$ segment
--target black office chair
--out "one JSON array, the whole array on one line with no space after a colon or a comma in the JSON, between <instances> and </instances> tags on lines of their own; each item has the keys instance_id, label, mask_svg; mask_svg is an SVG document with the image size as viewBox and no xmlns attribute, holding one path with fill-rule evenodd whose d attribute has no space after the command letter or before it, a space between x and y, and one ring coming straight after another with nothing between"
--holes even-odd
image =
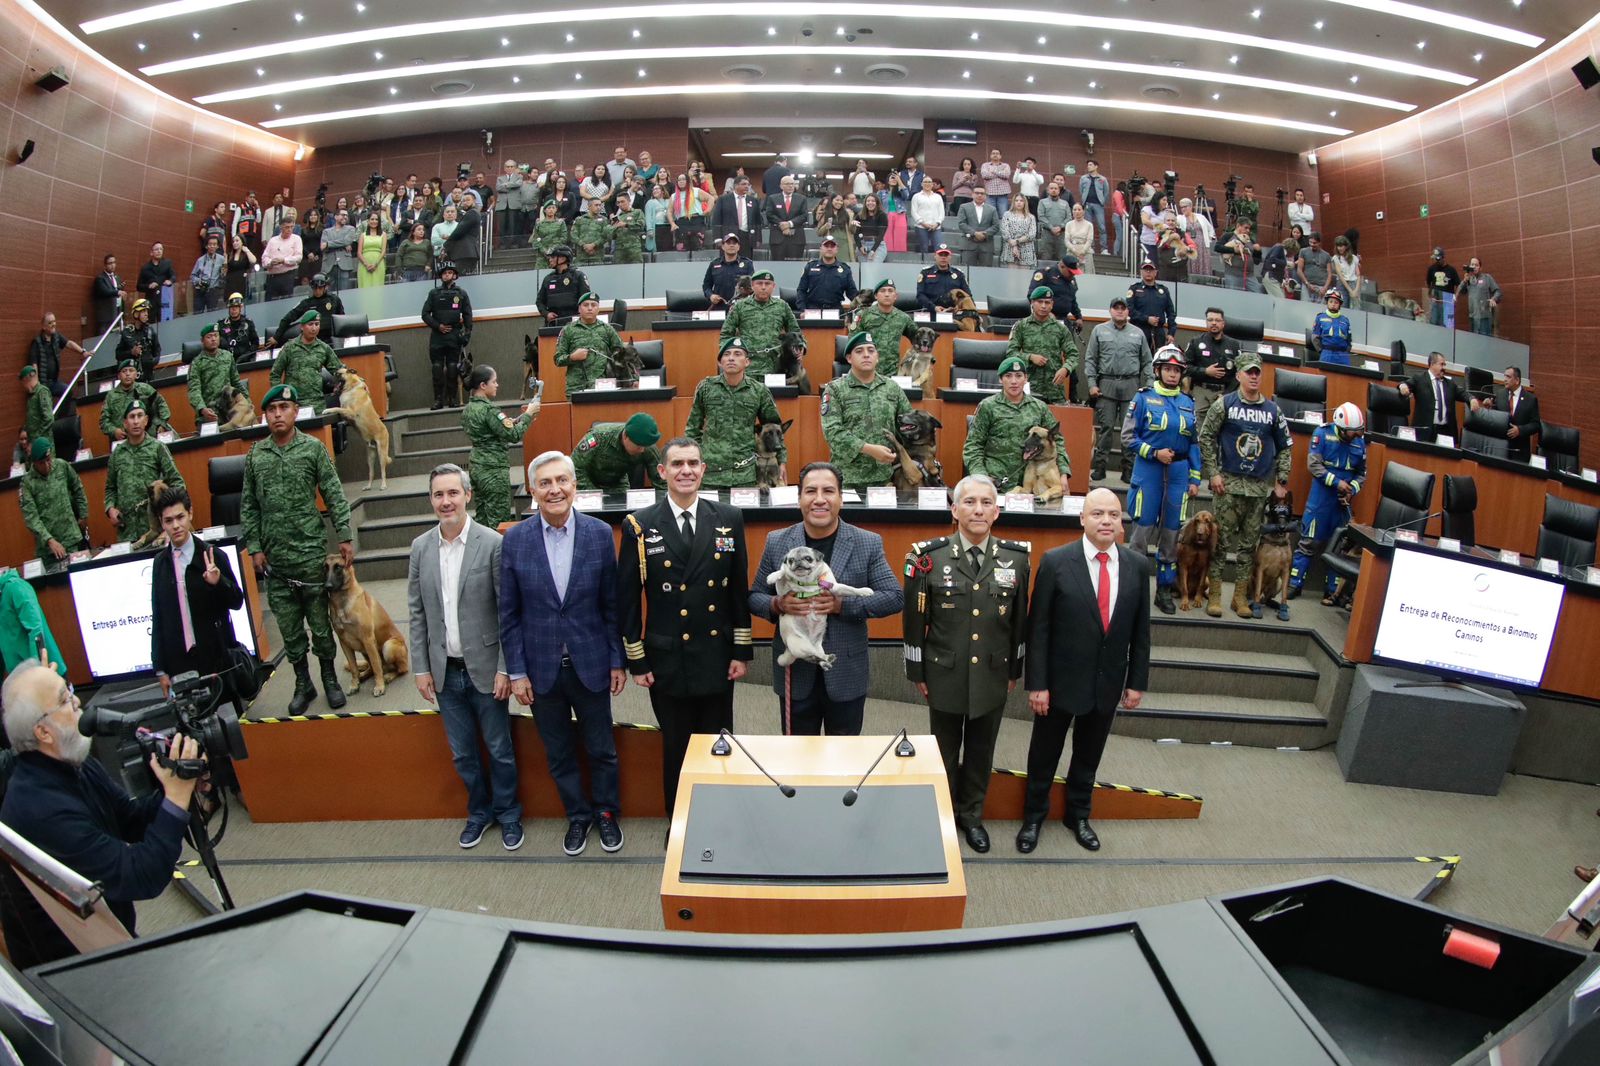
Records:
<instances>
[{"instance_id":1,"label":"black office chair","mask_svg":"<svg viewBox=\"0 0 1600 1066\"><path fill-rule=\"evenodd\" d=\"M1411 406L1409 398L1401 395L1397 389L1377 382L1370 382L1367 391L1367 426L1369 433L1392 434L1395 427L1407 424Z\"/></svg>"},{"instance_id":2,"label":"black office chair","mask_svg":"<svg viewBox=\"0 0 1600 1066\"><path fill-rule=\"evenodd\" d=\"M246 455L219 456L208 461L208 487L212 503L212 525L236 526L241 520L241 504Z\"/></svg>"},{"instance_id":3,"label":"black office chair","mask_svg":"<svg viewBox=\"0 0 1600 1066\"><path fill-rule=\"evenodd\" d=\"M1494 376L1490 371L1476 367L1465 367L1465 379L1467 391L1470 397L1482 400L1488 399L1492 397L1494 385Z\"/></svg>"},{"instance_id":4,"label":"black office chair","mask_svg":"<svg viewBox=\"0 0 1600 1066\"><path fill-rule=\"evenodd\" d=\"M332 338L345 339L365 336L370 333L369 316L364 314L349 314L339 315L332 315L331 324Z\"/></svg>"},{"instance_id":5,"label":"black office chair","mask_svg":"<svg viewBox=\"0 0 1600 1066\"><path fill-rule=\"evenodd\" d=\"M609 316L609 323L614 329L621 331L627 328L628 310L626 301L622 299L614 299Z\"/></svg>"},{"instance_id":6,"label":"black office chair","mask_svg":"<svg viewBox=\"0 0 1600 1066\"><path fill-rule=\"evenodd\" d=\"M52 438L56 456L62 458L69 463L74 461L81 446L82 438L82 424L81 415L71 414L58 416L52 424Z\"/></svg>"},{"instance_id":7,"label":"black office chair","mask_svg":"<svg viewBox=\"0 0 1600 1066\"><path fill-rule=\"evenodd\" d=\"M991 295L987 297L989 314L992 325L1001 326L1009 325L1031 316L1031 302L1025 299L1016 299Z\"/></svg>"},{"instance_id":8,"label":"black office chair","mask_svg":"<svg viewBox=\"0 0 1600 1066\"><path fill-rule=\"evenodd\" d=\"M1372 524L1375 529L1386 532L1404 528L1422 533L1426 525L1436 475L1390 461L1385 467L1380 487L1380 498ZM1360 556L1352 553L1348 527L1341 527L1330 539L1322 555L1324 567L1344 580L1345 584L1339 593L1337 603L1347 604L1354 590L1360 569Z\"/></svg>"},{"instance_id":9,"label":"black office chair","mask_svg":"<svg viewBox=\"0 0 1600 1066\"><path fill-rule=\"evenodd\" d=\"M953 350L950 380L952 388L958 379L976 379L980 387L998 387L998 367L1005 358L1010 342L1003 340L978 340L958 336L953 342Z\"/></svg>"},{"instance_id":10,"label":"black office chair","mask_svg":"<svg viewBox=\"0 0 1600 1066\"><path fill-rule=\"evenodd\" d=\"M904 289L897 288L896 293L895 308L910 314L920 309L915 289L917 287L913 284Z\"/></svg>"},{"instance_id":11,"label":"black office chair","mask_svg":"<svg viewBox=\"0 0 1600 1066\"><path fill-rule=\"evenodd\" d=\"M1247 319L1230 319L1226 319L1224 337L1236 340L1243 346L1262 342L1264 338L1265 323L1261 320Z\"/></svg>"},{"instance_id":12,"label":"black office chair","mask_svg":"<svg viewBox=\"0 0 1600 1066\"><path fill-rule=\"evenodd\" d=\"M1536 551L1537 557L1555 559L1565 567L1582 567L1595 565L1597 533L1600 529L1600 508L1590 506L1547 494L1545 500L1544 517L1539 529Z\"/></svg>"},{"instance_id":13,"label":"black office chair","mask_svg":"<svg viewBox=\"0 0 1600 1066\"><path fill-rule=\"evenodd\" d=\"M666 311L677 313L690 313L698 311L705 311L710 309L710 301L700 290L681 290L665 289Z\"/></svg>"},{"instance_id":14,"label":"black office chair","mask_svg":"<svg viewBox=\"0 0 1600 1066\"><path fill-rule=\"evenodd\" d=\"M1474 478L1470 476L1445 475L1443 485L1442 535L1458 540L1464 548L1476 546L1475 529L1475 511L1477 504L1477 493Z\"/></svg>"},{"instance_id":15,"label":"black office chair","mask_svg":"<svg viewBox=\"0 0 1600 1066\"><path fill-rule=\"evenodd\" d=\"M203 349L202 343L198 341L184 341L181 345L181 357L183 365L190 365Z\"/></svg>"},{"instance_id":16,"label":"black office chair","mask_svg":"<svg viewBox=\"0 0 1600 1066\"><path fill-rule=\"evenodd\" d=\"M1461 446L1464 450L1490 457L1510 458L1510 445L1506 435L1510 425L1509 413L1485 409L1468 412L1462 435Z\"/></svg>"},{"instance_id":17,"label":"black office chair","mask_svg":"<svg viewBox=\"0 0 1600 1066\"><path fill-rule=\"evenodd\" d=\"M1578 473L1580 469L1579 453L1580 443L1580 432L1576 427L1564 426L1548 422L1541 422L1539 454L1545 457L1548 470L1572 473Z\"/></svg>"},{"instance_id":18,"label":"black office chair","mask_svg":"<svg viewBox=\"0 0 1600 1066\"><path fill-rule=\"evenodd\" d=\"M1275 393L1273 399L1286 418L1295 418L1306 412L1314 413L1320 421L1326 419L1327 393L1327 382L1323 375L1279 368L1275 372Z\"/></svg>"},{"instance_id":19,"label":"black office chair","mask_svg":"<svg viewBox=\"0 0 1600 1066\"><path fill-rule=\"evenodd\" d=\"M798 290L785 288L780 286L778 290L781 299L790 306L791 310L798 311Z\"/></svg>"},{"instance_id":20,"label":"black office chair","mask_svg":"<svg viewBox=\"0 0 1600 1066\"><path fill-rule=\"evenodd\" d=\"M1386 377L1390 380L1404 380L1408 377L1407 356L1407 350L1404 341L1396 339L1391 345L1389 362L1386 371Z\"/></svg>"},{"instance_id":21,"label":"black office chair","mask_svg":"<svg viewBox=\"0 0 1600 1066\"><path fill-rule=\"evenodd\" d=\"M631 343L641 358L642 369L647 372L652 371L660 371L664 369L664 354L663 341L658 339L635 341Z\"/></svg>"}]
</instances>

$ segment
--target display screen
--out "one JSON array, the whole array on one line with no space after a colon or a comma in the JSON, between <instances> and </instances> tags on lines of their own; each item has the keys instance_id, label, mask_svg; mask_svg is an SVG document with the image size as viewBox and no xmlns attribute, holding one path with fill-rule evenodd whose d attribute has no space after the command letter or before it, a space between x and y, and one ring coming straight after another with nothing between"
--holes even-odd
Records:
<instances>
[{"instance_id":1,"label":"display screen","mask_svg":"<svg viewBox=\"0 0 1600 1066\"><path fill-rule=\"evenodd\" d=\"M151 573L157 555L140 555L104 565L71 570L69 576L83 644L91 673L99 680L151 673ZM247 603L230 614L235 637L254 656L257 651ZM242 581L237 544L213 546L230 561L236 580Z\"/></svg>"},{"instance_id":2,"label":"display screen","mask_svg":"<svg viewBox=\"0 0 1600 1066\"><path fill-rule=\"evenodd\" d=\"M1532 687L1540 685L1565 590L1557 580L1496 567L1469 557L1442 556L1395 546L1387 594L1374 646L1374 657L1404 665Z\"/></svg>"}]
</instances>

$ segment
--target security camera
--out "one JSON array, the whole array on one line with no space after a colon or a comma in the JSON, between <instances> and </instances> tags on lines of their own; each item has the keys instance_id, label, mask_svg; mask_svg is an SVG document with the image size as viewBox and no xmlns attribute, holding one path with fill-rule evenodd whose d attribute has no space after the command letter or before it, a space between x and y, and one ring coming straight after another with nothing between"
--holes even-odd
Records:
<instances>
[{"instance_id":1,"label":"security camera","mask_svg":"<svg viewBox=\"0 0 1600 1066\"><path fill-rule=\"evenodd\" d=\"M813 36L815 31L814 26L808 22L802 24L801 31L802 36L808 38Z\"/></svg>"},{"instance_id":2,"label":"security camera","mask_svg":"<svg viewBox=\"0 0 1600 1066\"><path fill-rule=\"evenodd\" d=\"M494 142L494 135L492 131L488 129L484 129L480 131L483 138L483 152L485 156L493 155L494 151L493 140Z\"/></svg>"},{"instance_id":3,"label":"security camera","mask_svg":"<svg viewBox=\"0 0 1600 1066\"><path fill-rule=\"evenodd\" d=\"M1093 132L1085 129L1080 132L1085 141L1088 152L1093 153L1095 144L1095 136Z\"/></svg>"}]
</instances>

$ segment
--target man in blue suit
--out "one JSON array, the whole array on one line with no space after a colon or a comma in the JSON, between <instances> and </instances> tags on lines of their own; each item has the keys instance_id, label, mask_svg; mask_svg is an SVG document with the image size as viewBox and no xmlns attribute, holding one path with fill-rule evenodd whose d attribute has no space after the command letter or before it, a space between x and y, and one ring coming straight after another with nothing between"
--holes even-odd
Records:
<instances>
[{"instance_id":1,"label":"man in blue suit","mask_svg":"<svg viewBox=\"0 0 1600 1066\"><path fill-rule=\"evenodd\" d=\"M597 826L603 851L618 852L624 840L618 817L618 765L609 700L621 692L626 679L617 614L616 565L611 527L594 517L573 510L577 481L571 458L557 450L540 454L529 464L528 481L539 511L506 532L501 554L500 629L512 694L523 705L530 706L547 752L548 763L570 823L562 847L569 857L583 852L591 827ZM575 754L581 736L590 774L591 795L585 795Z\"/></svg>"},{"instance_id":2,"label":"man in blue suit","mask_svg":"<svg viewBox=\"0 0 1600 1066\"><path fill-rule=\"evenodd\" d=\"M798 661L788 668L789 704L785 705L785 669L775 664L784 647L780 634L773 637L774 688L779 698L780 724L785 735L860 735L868 681L868 619L900 614L904 601L903 590L886 560L880 535L840 521L843 475L832 463L812 462L800 472L800 506L803 522L770 533L749 596L750 614L776 621L781 614L830 614L823 647L837 659L826 673L813 663ZM767 578L780 568L789 549L807 545L822 554L840 584L874 589L873 596L843 599L825 591L811 598L773 597Z\"/></svg>"}]
</instances>

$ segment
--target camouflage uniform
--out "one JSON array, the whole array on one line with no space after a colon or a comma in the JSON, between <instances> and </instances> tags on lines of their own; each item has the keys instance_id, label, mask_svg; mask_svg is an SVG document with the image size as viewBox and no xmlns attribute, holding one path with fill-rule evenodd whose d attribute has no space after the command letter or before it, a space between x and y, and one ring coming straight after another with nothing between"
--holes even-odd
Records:
<instances>
[{"instance_id":1,"label":"camouflage uniform","mask_svg":"<svg viewBox=\"0 0 1600 1066\"><path fill-rule=\"evenodd\" d=\"M297 336L282 347L269 372L269 387L282 383L290 384L299 396L308 401L313 411L320 415L328 404L321 371L326 370L334 375L336 382L343 367L331 347L319 338L308 344Z\"/></svg>"},{"instance_id":2,"label":"camouflage uniform","mask_svg":"<svg viewBox=\"0 0 1600 1066\"><path fill-rule=\"evenodd\" d=\"M1210 563L1211 598L1208 613L1220 613L1220 590L1226 556L1235 559L1235 611L1245 618L1250 616L1245 589L1253 568L1253 557L1267 500L1275 483L1287 484L1292 464L1291 441L1287 423L1273 401L1264 396L1255 404L1248 404L1239 393L1230 393L1211 405L1198 433L1204 480L1221 473L1225 491L1212 502L1218 525L1218 545ZM1253 454L1260 451L1255 439L1270 440L1277 446L1269 469ZM1259 417L1248 422L1237 417L1239 410L1259 410Z\"/></svg>"},{"instance_id":3,"label":"camouflage uniform","mask_svg":"<svg viewBox=\"0 0 1600 1066\"><path fill-rule=\"evenodd\" d=\"M1021 358L1025 364L1032 395L1047 403L1065 403L1067 398L1066 385L1054 383L1053 377L1064 365L1070 374L1078 368L1078 349L1075 338L1061 321L1051 316L1040 322L1031 316L1018 322L1013 326L1006 355ZM1037 366L1028 357L1035 354L1046 356L1045 366Z\"/></svg>"},{"instance_id":4,"label":"camouflage uniform","mask_svg":"<svg viewBox=\"0 0 1600 1066\"><path fill-rule=\"evenodd\" d=\"M1240 220L1247 220L1250 225L1251 240L1255 240L1257 232L1261 201L1257 200L1246 201L1242 197L1231 202L1232 216L1228 228L1231 233L1234 223Z\"/></svg>"},{"instance_id":5,"label":"camouflage uniform","mask_svg":"<svg viewBox=\"0 0 1600 1066\"><path fill-rule=\"evenodd\" d=\"M624 228L611 230L614 243L613 258L614 263L642 263L644 224L644 216L641 210L635 208L619 212L615 220L625 222Z\"/></svg>"},{"instance_id":6,"label":"camouflage uniform","mask_svg":"<svg viewBox=\"0 0 1600 1066\"><path fill-rule=\"evenodd\" d=\"M148 487L157 480L165 482L169 488L184 488L185 484L166 445L148 434L138 446L126 439L114 448L109 461L105 483L105 510L117 509L121 514L118 539L125 542L136 540L149 531L149 500Z\"/></svg>"},{"instance_id":7,"label":"camouflage uniform","mask_svg":"<svg viewBox=\"0 0 1600 1066\"><path fill-rule=\"evenodd\" d=\"M770 391L747 372L737 387L730 386L722 374L706 377L697 385L684 434L701 444L706 470L703 483L708 487L720 488L752 486L756 484L757 464L755 460L756 428L758 424L782 421ZM779 449L779 464L787 462L787 449Z\"/></svg>"},{"instance_id":8,"label":"camouflage uniform","mask_svg":"<svg viewBox=\"0 0 1600 1066\"><path fill-rule=\"evenodd\" d=\"M223 421L227 416L222 405L221 397L223 388L228 386L248 396L248 389L238 372L234 357L225 348L220 348L214 353L208 354L203 351L193 360L188 373L188 397L198 419L201 410L209 408Z\"/></svg>"},{"instance_id":9,"label":"camouflage uniform","mask_svg":"<svg viewBox=\"0 0 1600 1066\"><path fill-rule=\"evenodd\" d=\"M823 434L829 445L831 459L842 471L847 489L883 485L890 483L894 462L881 463L861 453L860 448L867 443L893 448L892 438L900 416L910 412L911 405L901 388L888 377L876 375L870 384L864 384L851 373L827 383L823 390L820 409Z\"/></svg>"},{"instance_id":10,"label":"camouflage uniform","mask_svg":"<svg viewBox=\"0 0 1600 1066\"><path fill-rule=\"evenodd\" d=\"M47 385L42 383L37 384L29 391L25 403L24 427L28 440L51 437L55 417L53 411L54 401Z\"/></svg>"},{"instance_id":11,"label":"camouflage uniform","mask_svg":"<svg viewBox=\"0 0 1600 1066\"><path fill-rule=\"evenodd\" d=\"M311 648L320 659L333 660L335 647L323 585L327 540L315 493L320 490L334 528L336 542L351 541L350 509L329 453L318 439L297 431L282 448L270 437L255 444L247 454L241 503L245 550L251 554L264 552L273 574L268 583L268 603L278 622L286 654L291 663L304 661L307 651L306 629L309 625Z\"/></svg>"},{"instance_id":12,"label":"camouflage uniform","mask_svg":"<svg viewBox=\"0 0 1600 1066\"><path fill-rule=\"evenodd\" d=\"M535 263L536 269L545 270L550 268L548 256L553 249L568 243L568 224L559 218L552 220L541 219L535 226L531 242L537 253Z\"/></svg>"},{"instance_id":13,"label":"camouflage uniform","mask_svg":"<svg viewBox=\"0 0 1600 1066\"><path fill-rule=\"evenodd\" d=\"M573 263L579 265L600 264L604 262L604 254L612 232L608 223L603 215L595 216L584 214L574 219L571 226L571 241L574 252ZM584 251L584 244L595 244L596 250L592 253Z\"/></svg>"},{"instance_id":14,"label":"camouflage uniform","mask_svg":"<svg viewBox=\"0 0 1600 1066\"><path fill-rule=\"evenodd\" d=\"M615 329L607 323L597 321L591 325L585 325L581 320L575 319L562 328L556 347L555 364L566 368L565 393L570 394L592 388L595 380L612 376L612 359L619 353L623 343ZM581 348L588 348L588 355L584 360L574 361L569 359L570 353Z\"/></svg>"},{"instance_id":15,"label":"camouflage uniform","mask_svg":"<svg viewBox=\"0 0 1600 1066\"><path fill-rule=\"evenodd\" d=\"M896 374L900 360L900 341L902 337L914 343L917 327L910 315L894 307L885 314L875 303L859 313L853 328L869 333L884 365L894 364Z\"/></svg>"},{"instance_id":16,"label":"camouflage uniform","mask_svg":"<svg viewBox=\"0 0 1600 1066\"><path fill-rule=\"evenodd\" d=\"M479 523L493 530L513 516L512 491L508 470L507 446L520 443L535 415L527 412L514 419L504 414L493 402L475 395L466 403L461 421L472 448L468 463L475 505L474 516Z\"/></svg>"},{"instance_id":17,"label":"camouflage uniform","mask_svg":"<svg viewBox=\"0 0 1600 1066\"><path fill-rule=\"evenodd\" d=\"M775 292L764 304L752 296L735 301L725 319L720 332L719 343L735 335L743 340L750 359L747 373L761 380L766 373L776 372L782 336L785 332L799 332L800 326L792 310Z\"/></svg>"},{"instance_id":18,"label":"camouflage uniform","mask_svg":"<svg viewBox=\"0 0 1600 1066\"><path fill-rule=\"evenodd\" d=\"M142 381L136 381L131 389L124 389L119 383L105 394L99 426L106 436L115 439L117 431L122 430L124 417L129 406L136 400L144 403L150 416L150 429L153 434L157 427L170 428L171 413L166 400L150 385Z\"/></svg>"},{"instance_id":19,"label":"camouflage uniform","mask_svg":"<svg viewBox=\"0 0 1600 1066\"><path fill-rule=\"evenodd\" d=\"M655 470L660 461L658 450L650 446L637 456L629 455L622 442L624 427L623 423L595 423L575 447L572 456L576 473L577 487L581 490L624 491L629 487L631 471L635 468L643 469L647 483L654 487L665 487Z\"/></svg>"},{"instance_id":20,"label":"camouflage uniform","mask_svg":"<svg viewBox=\"0 0 1600 1066\"><path fill-rule=\"evenodd\" d=\"M1015 405L1003 393L986 397L979 405L962 450L962 458L967 474L984 474L992 479L1002 494L1021 486L1025 464L1022 458L1022 446L1031 429L1041 426L1049 429L1057 447L1057 467L1064 480L1070 475L1070 462L1058 421L1045 402L1034 396L1025 396Z\"/></svg>"},{"instance_id":21,"label":"camouflage uniform","mask_svg":"<svg viewBox=\"0 0 1600 1066\"><path fill-rule=\"evenodd\" d=\"M88 517L87 498L80 478L70 464L58 458L53 458L50 473L41 477L31 462L20 483L19 500L25 527L35 535L38 556L42 559L49 558L48 541L54 538L70 551L86 544L86 535L79 523Z\"/></svg>"}]
</instances>

